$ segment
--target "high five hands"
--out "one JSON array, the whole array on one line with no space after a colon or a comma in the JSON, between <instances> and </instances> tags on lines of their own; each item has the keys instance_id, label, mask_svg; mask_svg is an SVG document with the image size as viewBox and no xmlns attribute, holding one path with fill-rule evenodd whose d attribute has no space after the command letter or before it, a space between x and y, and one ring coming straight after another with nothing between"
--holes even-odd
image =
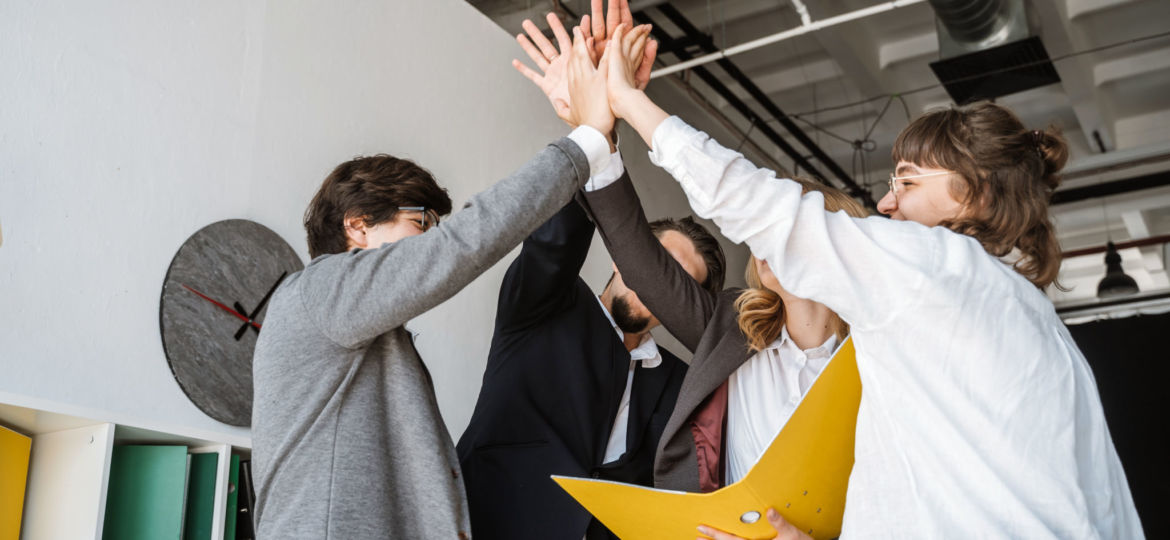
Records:
<instances>
[{"instance_id":1,"label":"high five hands","mask_svg":"<svg viewBox=\"0 0 1170 540\"><path fill-rule=\"evenodd\" d=\"M608 126L602 133L609 134L612 130L612 112L608 121L601 121L599 108L610 109L608 102L602 107L596 101L609 99L608 79L612 65L622 65L622 82L617 88L631 87L636 90L645 89L657 50L657 42L648 39L650 27L645 25L634 28L627 0L615 0L610 2L608 15L602 15L602 0L592 0L592 16L584 15L579 26L574 28L572 42L560 19L550 12L546 18L557 42L555 47L531 21L525 19L523 26L526 33L517 35L517 41L536 65L539 72L514 59L512 65L541 89L549 100L559 118L574 127L584 122L598 129ZM619 62L609 61L606 52L612 43L619 46L621 58ZM578 87L576 93L569 90L571 76ZM578 62L573 61L575 55L581 56ZM575 48L577 41L581 41L579 50Z\"/></svg>"}]
</instances>

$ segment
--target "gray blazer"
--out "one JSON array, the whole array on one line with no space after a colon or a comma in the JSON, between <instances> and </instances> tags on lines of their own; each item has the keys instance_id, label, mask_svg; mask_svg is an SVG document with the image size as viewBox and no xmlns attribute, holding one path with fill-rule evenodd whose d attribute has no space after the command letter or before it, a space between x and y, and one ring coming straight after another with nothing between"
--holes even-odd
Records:
<instances>
[{"instance_id":1,"label":"gray blazer","mask_svg":"<svg viewBox=\"0 0 1170 540\"><path fill-rule=\"evenodd\" d=\"M746 338L739 328L734 303L743 289L728 289L718 294L711 293L690 277L653 235L628 174L623 174L622 178L600 190L585 192L582 204L591 215L606 246L625 282L668 331L694 354L680 391L677 403L661 437L655 460L654 481L656 487L694 492L700 491L699 468L690 420L693 413L735 370L752 356Z\"/></svg>"},{"instance_id":2,"label":"gray blazer","mask_svg":"<svg viewBox=\"0 0 1170 540\"><path fill-rule=\"evenodd\" d=\"M591 173L585 154L568 138L554 142L508 178L471 198L466 207L428 232L376 248L321 256L283 282L272 298L254 354L253 457L259 539L298 539L469 538L468 506L454 446L440 414L429 374L403 324L454 295L518 244L527 235L567 203Z\"/></svg>"}]
</instances>

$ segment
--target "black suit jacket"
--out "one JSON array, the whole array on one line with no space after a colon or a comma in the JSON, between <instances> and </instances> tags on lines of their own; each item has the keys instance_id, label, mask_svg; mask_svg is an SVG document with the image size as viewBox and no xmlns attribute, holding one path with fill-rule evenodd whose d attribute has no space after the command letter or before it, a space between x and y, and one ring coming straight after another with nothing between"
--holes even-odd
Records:
<instances>
[{"instance_id":1,"label":"black suit jacket","mask_svg":"<svg viewBox=\"0 0 1170 540\"><path fill-rule=\"evenodd\" d=\"M578 276L595 229L578 203L571 203L525 239L520 254L507 271L500 290L495 329L481 390L469 425L457 445L470 508L473 537L484 539L582 539L592 517L548 476L552 475L604 478L650 486L655 448L676 401L687 365L661 347L663 361L657 368L637 368L633 381L627 433L627 452L617 462L601 464L628 374L630 357L595 295Z\"/></svg>"}]
</instances>

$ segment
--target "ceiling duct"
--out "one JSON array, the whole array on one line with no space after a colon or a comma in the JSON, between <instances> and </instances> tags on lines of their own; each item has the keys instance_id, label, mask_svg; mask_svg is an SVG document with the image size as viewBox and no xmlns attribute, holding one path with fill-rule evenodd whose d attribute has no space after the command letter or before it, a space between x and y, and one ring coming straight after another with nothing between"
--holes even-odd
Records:
<instances>
[{"instance_id":1,"label":"ceiling duct","mask_svg":"<svg viewBox=\"0 0 1170 540\"><path fill-rule=\"evenodd\" d=\"M935 12L940 55L940 60L929 65L955 103L962 104L982 99L988 99L1058 82L1060 79L1040 38L1032 34L1029 26L1025 0L928 0Z\"/></svg>"}]
</instances>

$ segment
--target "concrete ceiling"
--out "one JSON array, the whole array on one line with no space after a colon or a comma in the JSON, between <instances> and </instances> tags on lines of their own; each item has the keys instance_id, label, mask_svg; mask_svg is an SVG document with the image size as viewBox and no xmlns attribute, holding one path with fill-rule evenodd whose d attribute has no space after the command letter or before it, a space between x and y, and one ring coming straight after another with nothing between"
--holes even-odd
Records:
<instances>
[{"instance_id":1,"label":"concrete ceiling","mask_svg":"<svg viewBox=\"0 0 1170 540\"><path fill-rule=\"evenodd\" d=\"M1060 126L1070 143L1071 157L1062 191L1102 187L1094 196L1052 206L1062 249L1069 251L1170 233L1170 36L1127 42L1170 32L1170 0L1027 0L1029 21L1050 55L1061 82L1001 97L996 100L1014 109L1029 127ZM838 164L877 198L885 194L891 144L910 116L954 104L928 65L940 57L934 10L925 1L772 44L729 58L772 102L790 116ZM802 25L791 0L632 0L632 11L642 11L673 38L684 34L659 11L659 5L669 3L720 47L730 47ZM588 12L589 1L473 0L469 1L511 33L519 33L523 18L541 22L549 10L578 15ZM1049 290L1057 306L1092 301L1104 270L1102 253L1066 259L1060 280L1070 291ZM1165 244L1122 250L1123 266L1145 292L1170 288ZM805 0L812 22L883 3L875 0ZM705 66L780 133L787 133L744 88L713 63ZM748 133L749 122L708 86L691 77L692 84L730 121ZM1118 193L1108 187L1138 175L1155 179L1143 189ZM793 162L756 129L751 140L782 163ZM659 67L680 62L674 55L660 54ZM872 128L868 143L859 151L849 141L859 140ZM692 46L692 56L704 54Z\"/></svg>"}]
</instances>

